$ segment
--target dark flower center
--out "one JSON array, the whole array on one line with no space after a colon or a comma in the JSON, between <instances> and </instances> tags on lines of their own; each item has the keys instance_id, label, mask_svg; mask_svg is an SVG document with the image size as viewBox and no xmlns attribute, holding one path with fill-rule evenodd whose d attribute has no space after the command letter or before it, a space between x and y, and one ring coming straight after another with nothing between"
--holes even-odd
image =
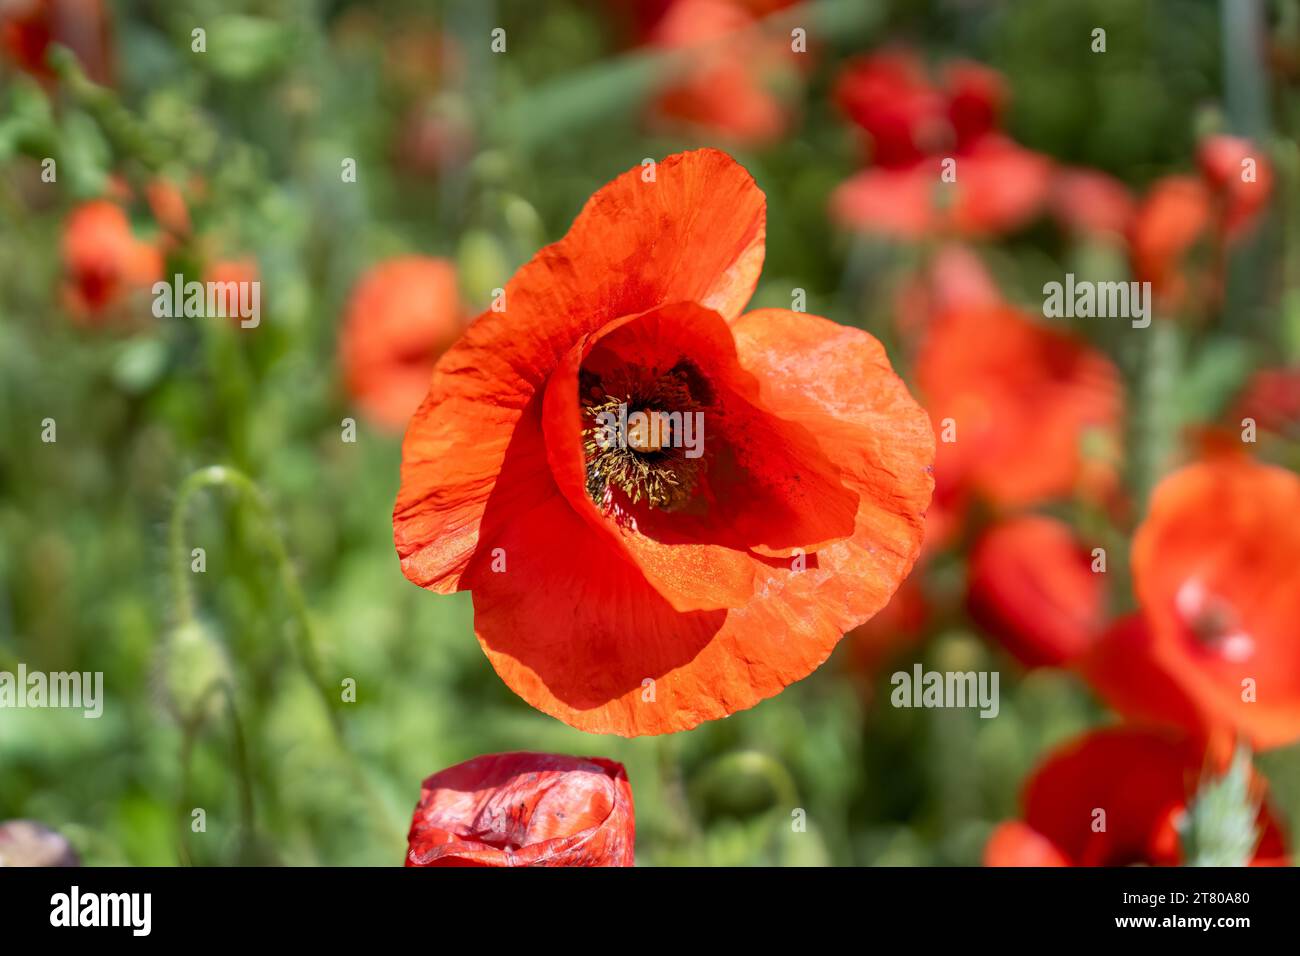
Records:
<instances>
[{"instance_id":1,"label":"dark flower center","mask_svg":"<svg viewBox=\"0 0 1300 956\"><path fill-rule=\"evenodd\" d=\"M705 409L712 401L712 390L696 366L683 359L666 372L624 366L602 375L583 368L579 377L579 392L584 422L583 433L587 493L602 510L612 513L620 511L620 493L633 506L644 499L649 507L670 511L682 507L690 498L705 467L703 422Z\"/></svg>"}]
</instances>

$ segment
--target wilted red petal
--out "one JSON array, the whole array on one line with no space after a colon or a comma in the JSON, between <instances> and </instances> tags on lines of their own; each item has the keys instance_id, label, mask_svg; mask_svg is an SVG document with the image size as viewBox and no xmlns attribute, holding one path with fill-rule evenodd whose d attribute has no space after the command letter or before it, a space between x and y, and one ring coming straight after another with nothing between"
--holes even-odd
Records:
<instances>
[{"instance_id":1,"label":"wilted red petal","mask_svg":"<svg viewBox=\"0 0 1300 956\"><path fill-rule=\"evenodd\" d=\"M633 866L635 834L632 792L623 766L610 760L535 753L508 753L477 757L440 772L425 780L408 837L407 866L485 866L492 867Z\"/></svg>"}]
</instances>

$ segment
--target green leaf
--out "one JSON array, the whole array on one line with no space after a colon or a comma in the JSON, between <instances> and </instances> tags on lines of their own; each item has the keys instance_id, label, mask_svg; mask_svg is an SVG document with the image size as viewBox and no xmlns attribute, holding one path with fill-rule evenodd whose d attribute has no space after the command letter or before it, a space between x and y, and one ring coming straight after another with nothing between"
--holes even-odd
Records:
<instances>
[{"instance_id":1,"label":"green leaf","mask_svg":"<svg viewBox=\"0 0 1300 956\"><path fill-rule=\"evenodd\" d=\"M1244 866L1248 864L1258 844L1259 834L1257 823L1259 804L1251 795L1251 756L1248 748L1243 745L1238 748L1226 773L1221 777L1205 779L1189 806L1179 827L1185 862L1190 866Z\"/></svg>"}]
</instances>

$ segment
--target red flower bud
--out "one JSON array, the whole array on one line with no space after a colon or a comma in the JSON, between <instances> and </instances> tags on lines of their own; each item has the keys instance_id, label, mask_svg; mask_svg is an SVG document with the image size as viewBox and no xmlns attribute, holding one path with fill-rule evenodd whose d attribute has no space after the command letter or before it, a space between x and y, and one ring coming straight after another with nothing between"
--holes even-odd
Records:
<instances>
[{"instance_id":1,"label":"red flower bud","mask_svg":"<svg viewBox=\"0 0 1300 956\"><path fill-rule=\"evenodd\" d=\"M634 856L634 813L631 789L623 766L608 759L519 752L477 757L432 775L424 783L408 836L407 866L632 866Z\"/></svg>"}]
</instances>

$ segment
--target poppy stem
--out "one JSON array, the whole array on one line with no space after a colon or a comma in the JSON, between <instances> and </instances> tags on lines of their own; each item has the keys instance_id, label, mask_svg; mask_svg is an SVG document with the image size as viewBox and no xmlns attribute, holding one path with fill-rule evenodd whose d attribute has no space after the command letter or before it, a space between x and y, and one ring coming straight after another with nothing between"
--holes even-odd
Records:
<instances>
[{"instance_id":1,"label":"poppy stem","mask_svg":"<svg viewBox=\"0 0 1300 956\"><path fill-rule=\"evenodd\" d=\"M1144 514L1149 496L1170 462L1176 449L1179 417L1175 394L1181 364L1179 334L1176 322L1166 318L1154 321L1141 337L1141 351L1136 357L1131 378L1132 410L1127 441L1129 466L1128 483L1137 516Z\"/></svg>"},{"instance_id":2,"label":"poppy stem","mask_svg":"<svg viewBox=\"0 0 1300 956\"><path fill-rule=\"evenodd\" d=\"M299 660L322 703L333 735L341 751L348 757L347 766L355 784L376 812L375 817L383 829L386 838L398 843L402 842L402 831L396 824L389 808L361 773L347 743L345 729L335 703L336 697L325 683L320 664L315 626L304 594L281 535L276 528L274 512L257 484L244 473L227 466L210 466L194 472L182 482L173 506L169 527L169 536L173 592L181 625L195 621L196 605L190 578L187 574L189 554L185 537L186 521L192 503L203 490L220 487L233 490L242 502L252 509L279 574L282 589L296 622L295 646ZM233 709L233 695L227 695Z\"/></svg>"}]
</instances>

